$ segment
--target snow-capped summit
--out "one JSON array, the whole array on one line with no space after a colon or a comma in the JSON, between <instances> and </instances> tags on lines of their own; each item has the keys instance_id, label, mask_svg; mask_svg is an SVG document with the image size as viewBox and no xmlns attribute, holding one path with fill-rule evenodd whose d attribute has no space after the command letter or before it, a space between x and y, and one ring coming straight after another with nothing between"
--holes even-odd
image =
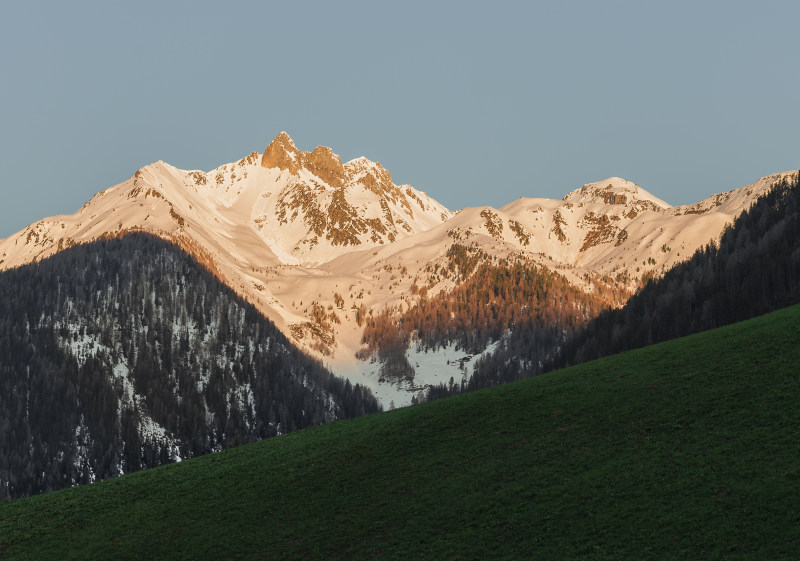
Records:
<instances>
[{"instance_id":1,"label":"snow-capped summit","mask_svg":"<svg viewBox=\"0 0 800 561\"><path fill-rule=\"evenodd\" d=\"M449 210L409 185L395 185L389 172L379 164L362 157L343 164L340 157L327 147L318 146L311 152L300 151L286 133L281 133L269 144L261 160L261 165L272 180L265 182L269 187L254 204L252 217L258 234L281 255L292 256L292 261L307 263L323 263L350 251L388 243L431 228L453 215Z\"/></svg>"},{"instance_id":2,"label":"snow-capped summit","mask_svg":"<svg viewBox=\"0 0 800 561\"><path fill-rule=\"evenodd\" d=\"M318 146L311 152L305 152L298 150L290 136L285 132L281 132L267 147L262 155L261 165L265 168L276 168L280 170L288 170L290 174L299 177L299 170L305 169L329 185L335 187L340 187L346 180L341 158L328 147Z\"/></svg>"},{"instance_id":3,"label":"snow-capped summit","mask_svg":"<svg viewBox=\"0 0 800 561\"><path fill-rule=\"evenodd\" d=\"M654 196L634 183L619 177L611 177L601 181L586 184L566 195L563 200L575 203L603 202L608 205L629 205L641 202L649 202L660 208L667 209L672 207L668 203Z\"/></svg>"}]
</instances>

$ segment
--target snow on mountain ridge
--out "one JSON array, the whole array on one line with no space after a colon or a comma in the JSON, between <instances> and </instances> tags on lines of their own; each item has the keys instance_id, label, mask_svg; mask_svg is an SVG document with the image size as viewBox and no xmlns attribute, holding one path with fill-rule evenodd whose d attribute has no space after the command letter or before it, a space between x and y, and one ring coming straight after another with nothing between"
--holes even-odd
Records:
<instances>
[{"instance_id":1,"label":"snow on mountain ridge","mask_svg":"<svg viewBox=\"0 0 800 561\"><path fill-rule=\"evenodd\" d=\"M432 227L453 215L448 209L409 186L397 186L392 181L391 174L377 162L372 162L362 157L343 164L340 157L329 148L318 146L311 152L299 151L287 134L281 133L265 150L260 166L277 173L286 186L264 195L265 200L255 206L258 212L254 218L258 230L264 232L264 237L280 243L282 253L291 254L304 263L322 263L348 251L353 247L366 247L385 244ZM294 232L293 236L287 237L289 231Z\"/></svg>"},{"instance_id":2,"label":"snow on mountain ridge","mask_svg":"<svg viewBox=\"0 0 800 561\"><path fill-rule=\"evenodd\" d=\"M650 202L661 208L667 209L672 207L668 203L654 196L634 183L619 177L611 177L605 180L586 184L566 195L563 200L574 202L587 202L602 199L604 203L614 205L641 202Z\"/></svg>"},{"instance_id":3,"label":"snow on mountain ridge","mask_svg":"<svg viewBox=\"0 0 800 561\"><path fill-rule=\"evenodd\" d=\"M388 306L412 306L418 297L411 287L425 286L429 295L453 289L453 278L440 278L429 271L447 265L447 252L453 244L476 245L495 260L523 258L556 271L584 290L593 291L595 279L604 277L631 290L646 276L660 273L712 239L743 210L787 174L774 174L746 187L711 197L694 205L672 207L631 182L617 178L587 184L560 199L522 198L500 208L478 207L453 213L431 198L408 185L395 185L388 170L362 156L345 163L330 148L317 147L309 153L298 149L287 133L280 133L261 154L257 152L210 171L184 171L160 161L141 168L131 179L99 192L75 214L45 218L0 242L0 270L35 261L73 245L138 229L150 232L181 245L280 327L301 346L323 357L338 372L354 372L354 352L360 348L363 318ZM375 387L376 381L356 372L354 380ZM399 405L410 401L411 395L397 394L393 400Z\"/></svg>"}]
</instances>

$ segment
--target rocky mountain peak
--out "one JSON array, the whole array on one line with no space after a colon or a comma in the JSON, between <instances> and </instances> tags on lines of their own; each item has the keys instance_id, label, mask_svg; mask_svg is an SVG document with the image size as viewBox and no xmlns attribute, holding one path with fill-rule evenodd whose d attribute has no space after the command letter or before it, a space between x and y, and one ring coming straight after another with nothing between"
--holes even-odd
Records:
<instances>
[{"instance_id":1,"label":"rocky mountain peak","mask_svg":"<svg viewBox=\"0 0 800 561\"><path fill-rule=\"evenodd\" d=\"M378 162L373 162L363 157L361 157L350 161L345 164L344 169L349 181L355 182L359 182L372 191L378 193L382 191L390 191L395 187L393 183L391 173Z\"/></svg>"},{"instance_id":2,"label":"rocky mountain peak","mask_svg":"<svg viewBox=\"0 0 800 561\"><path fill-rule=\"evenodd\" d=\"M299 166L297 155L300 153L289 136L286 132L281 132L266 148L262 157L261 166L267 168L278 168L282 170L288 170L293 174L297 174Z\"/></svg>"},{"instance_id":3,"label":"rocky mountain peak","mask_svg":"<svg viewBox=\"0 0 800 561\"><path fill-rule=\"evenodd\" d=\"M328 147L318 146L311 152L300 151L286 132L281 132L267 147L262 157L261 166L267 168L277 168L281 170L287 170L293 175L298 175L300 169L305 169L333 187L341 187L347 180L341 158Z\"/></svg>"},{"instance_id":4,"label":"rocky mountain peak","mask_svg":"<svg viewBox=\"0 0 800 561\"><path fill-rule=\"evenodd\" d=\"M310 171L315 175L333 187L341 187L346 181L346 176L340 156L334 153L331 148L323 146L318 146L310 153L301 152L305 163L304 167Z\"/></svg>"},{"instance_id":5,"label":"rocky mountain peak","mask_svg":"<svg viewBox=\"0 0 800 561\"><path fill-rule=\"evenodd\" d=\"M377 194L392 192L397 189L393 183L391 174L378 162L373 162L363 156L343 164L341 157L330 148L325 146L317 146L313 151L309 152L298 149L287 133L281 132L267 147L262 157L261 166L267 168L276 168L289 171L293 175L298 176L301 169L308 171L332 187L341 188L348 184L358 183Z\"/></svg>"},{"instance_id":6,"label":"rocky mountain peak","mask_svg":"<svg viewBox=\"0 0 800 561\"><path fill-rule=\"evenodd\" d=\"M573 191L566 195L563 200L572 203L602 203L608 205L629 205L642 202L652 203L648 205L665 209L670 208L669 204L659 199L643 189L635 183L618 177L611 177L601 181L585 184L580 188Z\"/></svg>"}]
</instances>

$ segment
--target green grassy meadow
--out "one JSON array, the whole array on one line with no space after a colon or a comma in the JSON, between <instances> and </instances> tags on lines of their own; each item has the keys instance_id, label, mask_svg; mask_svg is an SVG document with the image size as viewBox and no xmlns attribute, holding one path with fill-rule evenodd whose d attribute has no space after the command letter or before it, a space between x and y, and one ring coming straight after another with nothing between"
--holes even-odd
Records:
<instances>
[{"instance_id":1,"label":"green grassy meadow","mask_svg":"<svg viewBox=\"0 0 800 561\"><path fill-rule=\"evenodd\" d=\"M589 559L800 559L800 307L794 306L747 322L607 358L527 380L435 402L301 431L263 442L86 486L0 504L0 559Z\"/></svg>"}]
</instances>

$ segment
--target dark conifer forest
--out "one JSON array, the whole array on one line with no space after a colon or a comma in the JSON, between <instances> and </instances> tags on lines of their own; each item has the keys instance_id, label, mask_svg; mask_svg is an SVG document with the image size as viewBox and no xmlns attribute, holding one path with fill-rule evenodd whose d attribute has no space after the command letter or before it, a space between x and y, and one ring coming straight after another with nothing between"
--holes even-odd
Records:
<instances>
[{"instance_id":1,"label":"dark conifer forest","mask_svg":"<svg viewBox=\"0 0 800 561\"><path fill-rule=\"evenodd\" d=\"M13 498L98 480L335 420L377 412L380 406L368 390L338 378L292 346L276 327L178 248L153 236L135 234L75 247L42 261L0 274L0 498Z\"/></svg>"}]
</instances>

